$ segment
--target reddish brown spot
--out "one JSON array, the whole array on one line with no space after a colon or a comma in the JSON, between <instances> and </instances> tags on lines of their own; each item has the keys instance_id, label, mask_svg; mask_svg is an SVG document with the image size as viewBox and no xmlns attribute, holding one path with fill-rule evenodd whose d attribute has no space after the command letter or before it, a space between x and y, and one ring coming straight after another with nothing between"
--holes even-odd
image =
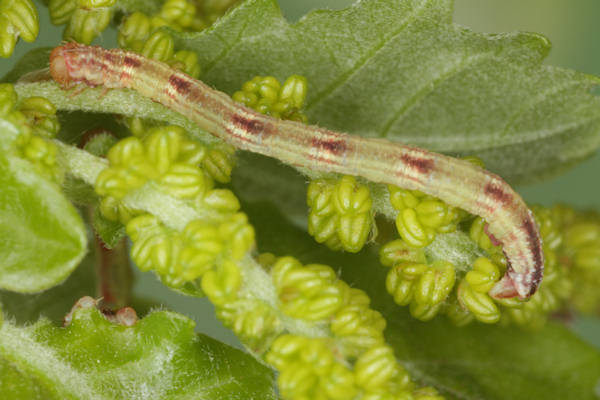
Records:
<instances>
[{"instance_id":1,"label":"reddish brown spot","mask_svg":"<svg viewBox=\"0 0 600 400\"><path fill-rule=\"evenodd\" d=\"M489 224L486 223L484 226L484 230L487 235L489 238L493 246L498 246L502 244L490 231L489 233Z\"/></svg>"},{"instance_id":2,"label":"reddish brown spot","mask_svg":"<svg viewBox=\"0 0 600 400\"><path fill-rule=\"evenodd\" d=\"M491 182L484 187L484 191L485 195L493 199L494 203L506 204L510 204L513 198L513 194L505 192L503 188L499 184Z\"/></svg>"},{"instance_id":3,"label":"reddish brown spot","mask_svg":"<svg viewBox=\"0 0 600 400\"><path fill-rule=\"evenodd\" d=\"M250 117L250 118L241 115L235 114L232 117L232 123L237 127L244 131L254 135L260 133L264 131L264 126L262 122L254 119Z\"/></svg>"},{"instance_id":4,"label":"reddish brown spot","mask_svg":"<svg viewBox=\"0 0 600 400\"><path fill-rule=\"evenodd\" d=\"M403 163L416 170L421 174L425 174L429 173L433 170L434 166L434 160L429 158L421 157L416 157L412 155L408 154L402 154L400 157Z\"/></svg>"},{"instance_id":5,"label":"reddish brown spot","mask_svg":"<svg viewBox=\"0 0 600 400\"><path fill-rule=\"evenodd\" d=\"M108 51L103 54L104 59L110 64L114 64L118 61L119 57L119 55L113 52L109 51Z\"/></svg>"},{"instance_id":6,"label":"reddish brown spot","mask_svg":"<svg viewBox=\"0 0 600 400\"><path fill-rule=\"evenodd\" d=\"M182 94L188 93L191 85L190 81L182 77L177 74L174 74L169 77L169 84L175 89L177 93Z\"/></svg>"},{"instance_id":7,"label":"reddish brown spot","mask_svg":"<svg viewBox=\"0 0 600 400\"><path fill-rule=\"evenodd\" d=\"M313 138L311 142L312 147L324 150L335 155L339 155L345 152L347 148L347 142L343 139L329 138L323 139Z\"/></svg>"},{"instance_id":8,"label":"reddish brown spot","mask_svg":"<svg viewBox=\"0 0 600 400\"><path fill-rule=\"evenodd\" d=\"M128 55L129 56L125 56L124 61L123 59L124 66L131 68L137 68L141 66L141 61L136 58L132 56Z\"/></svg>"},{"instance_id":9,"label":"reddish brown spot","mask_svg":"<svg viewBox=\"0 0 600 400\"><path fill-rule=\"evenodd\" d=\"M526 233L529 247L534 259L534 268L532 272L532 286L529 295L532 295L536 290L543 276L543 252L538 231L532 217L527 217L522 224L522 228Z\"/></svg>"}]
</instances>

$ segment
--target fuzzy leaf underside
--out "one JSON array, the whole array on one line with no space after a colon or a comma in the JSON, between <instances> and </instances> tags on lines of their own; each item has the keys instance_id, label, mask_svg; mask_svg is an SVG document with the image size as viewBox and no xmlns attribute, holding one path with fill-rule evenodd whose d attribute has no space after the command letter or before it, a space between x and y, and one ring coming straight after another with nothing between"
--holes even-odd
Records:
<instances>
[{"instance_id":1,"label":"fuzzy leaf underside","mask_svg":"<svg viewBox=\"0 0 600 400\"><path fill-rule=\"evenodd\" d=\"M405 307L397 306L385 289L385 275L388 270L380 264L376 251L371 246L357 254L333 252L318 244L303 230L296 227L271 204L266 202L252 203L243 202L243 208L256 228L259 252L271 252L277 255L293 255L305 263L324 263L332 266L350 286L365 290L372 300L372 306L384 315L388 323L385 333L388 342L394 347L396 355L419 383L433 386L444 394L447 399L474 400L545 400L550 399L573 400L596 400L594 389L600 378L600 351L580 339L563 325L551 322L539 331L530 331L515 327L490 326L474 323L462 328L456 327L443 317L437 317L431 322L421 322L411 317Z\"/></svg>"},{"instance_id":2,"label":"fuzzy leaf underside","mask_svg":"<svg viewBox=\"0 0 600 400\"><path fill-rule=\"evenodd\" d=\"M600 100L588 91L600 81L596 78L572 71L540 64L551 47L546 38L533 33L517 33L490 35L477 33L452 23L452 2L448 0L383 0L361 1L343 11L314 11L292 25L283 18L275 0L249 0L215 24L214 28L198 33L171 33L176 39L176 47L195 50L200 60L203 81L230 94L255 75L274 75L281 80L294 73L308 77L309 87L306 109L310 122L336 130L368 137L382 137L444 153L481 156L491 170L514 182L530 181L559 171L590 155L600 144Z\"/></svg>"},{"instance_id":3,"label":"fuzzy leaf underside","mask_svg":"<svg viewBox=\"0 0 600 400\"><path fill-rule=\"evenodd\" d=\"M11 154L11 142L14 135L10 125L0 120L0 260L0 288L25 293L40 292L65 280L81 261L87 249L87 236L83 221L75 209L62 193L57 185L35 172L30 162Z\"/></svg>"},{"instance_id":4,"label":"fuzzy leaf underside","mask_svg":"<svg viewBox=\"0 0 600 400\"><path fill-rule=\"evenodd\" d=\"M94 256L89 254L68 278L63 283L41 293L33 295L17 293L6 291L0 291L0 304L5 315L20 325L34 323L43 316L56 323L61 323L66 313L79 298L88 295L93 295L96 290Z\"/></svg>"},{"instance_id":5,"label":"fuzzy leaf underside","mask_svg":"<svg viewBox=\"0 0 600 400\"><path fill-rule=\"evenodd\" d=\"M194 399L275 399L272 372L244 353L202 335L194 334L194 321L179 314L165 311L153 312L129 328L109 322L97 309L81 309L74 314L72 325L62 329L43 319L28 327L19 327L6 320L0 331L0 398L55 399Z\"/></svg>"}]
</instances>

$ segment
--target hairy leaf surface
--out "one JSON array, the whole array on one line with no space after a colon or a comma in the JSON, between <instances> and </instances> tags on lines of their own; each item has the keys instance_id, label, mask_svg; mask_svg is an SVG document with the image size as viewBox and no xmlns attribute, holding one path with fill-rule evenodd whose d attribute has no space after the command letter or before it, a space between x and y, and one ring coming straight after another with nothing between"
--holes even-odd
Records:
<instances>
[{"instance_id":1,"label":"hairy leaf surface","mask_svg":"<svg viewBox=\"0 0 600 400\"><path fill-rule=\"evenodd\" d=\"M550 48L548 40L538 34L522 33L488 35L476 33L452 23L452 2L448 0L377 0L357 2L354 6L342 11L314 11L293 25L282 17L275 0L252 0L246 2L220 21L213 29L195 34L170 32L177 38L177 46L194 50L198 53L202 67L201 80L231 94L254 75L274 75L281 80L294 73L307 76L309 84L307 111L310 122L333 129L369 137L380 137L451 154L478 154L490 169L513 181L524 181L557 171L591 154L600 144L600 100L589 93L590 88L599 83L598 79L568 70L541 65Z\"/></svg>"},{"instance_id":2,"label":"hairy leaf surface","mask_svg":"<svg viewBox=\"0 0 600 400\"><path fill-rule=\"evenodd\" d=\"M5 314L18 324L34 323L43 316L56 323L61 323L66 313L79 298L88 295L94 295L96 289L94 261L94 256L88 255L69 277L66 281L50 289L38 294L24 294L5 291L0 291L0 303Z\"/></svg>"},{"instance_id":3,"label":"hairy leaf surface","mask_svg":"<svg viewBox=\"0 0 600 400\"><path fill-rule=\"evenodd\" d=\"M11 129L11 125L0 119L0 260L0 288L13 291L30 293L45 290L65 280L82 259L87 249L87 237L83 222L75 209L62 193L57 185L34 171L31 163L11 154L10 143L15 134Z\"/></svg>"},{"instance_id":4,"label":"hairy leaf surface","mask_svg":"<svg viewBox=\"0 0 600 400\"><path fill-rule=\"evenodd\" d=\"M76 310L71 325L65 328L58 327L44 319L31 326L19 327L5 321L0 331L0 397L8 399L16 398L39 399L179 399L276 399L273 388L272 372L246 354L207 337L195 334L193 321L179 314L164 311L154 312L139 321L132 327L126 327L109 322L99 311L94 308Z\"/></svg>"}]
</instances>

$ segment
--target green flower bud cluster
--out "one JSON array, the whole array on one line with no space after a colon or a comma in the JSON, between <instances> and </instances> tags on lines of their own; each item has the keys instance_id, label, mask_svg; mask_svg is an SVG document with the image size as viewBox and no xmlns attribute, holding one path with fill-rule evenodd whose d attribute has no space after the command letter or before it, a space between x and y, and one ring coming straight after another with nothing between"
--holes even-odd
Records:
<instances>
[{"instance_id":1,"label":"green flower bud cluster","mask_svg":"<svg viewBox=\"0 0 600 400\"><path fill-rule=\"evenodd\" d=\"M489 290L500 280L501 276L500 270L496 264L488 258L484 257L480 257L475 262L471 271L468 272L458 286L457 291L457 297L459 302L462 307L472 313L475 318L481 322L488 323L495 323L499 321L501 314L499 309L493 299L488 294Z\"/></svg>"},{"instance_id":2,"label":"green flower bud cluster","mask_svg":"<svg viewBox=\"0 0 600 400\"><path fill-rule=\"evenodd\" d=\"M399 212L396 218L396 226L400 236L406 243L415 248L422 248L432 243L435 238L436 233L446 233L454 231L460 221L462 214L459 209L449 206L440 200L417 191L403 189L390 185L388 187L391 206Z\"/></svg>"},{"instance_id":3,"label":"green flower bud cluster","mask_svg":"<svg viewBox=\"0 0 600 400\"><path fill-rule=\"evenodd\" d=\"M368 187L357 182L353 176L344 176L338 180L326 179L318 179L311 182L307 192L307 202L310 209L308 220L308 232L320 243L324 243L329 247L335 250L341 249L351 252L356 252L360 251L368 239L373 227L374 212L372 208L372 199Z\"/></svg>"},{"instance_id":4,"label":"green flower bud cluster","mask_svg":"<svg viewBox=\"0 0 600 400\"><path fill-rule=\"evenodd\" d=\"M492 235L488 233L487 228L488 224L482 217L476 217L470 226L469 233L470 238L482 249L488 254L489 258L499 265L506 266L506 260L502 251L502 247L495 239Z\"/></svg>"},{"instance_id":5,"label":"green flower bud cluster","mask_svg":"<svg viewBox=\"0 0 600 400\"><path fill-rule=\"evenodd\" d=\"M336 273L329 266L318 264L312 264L304 266L297 260L291 257L281 257L271 269L271 276L276 289L282 311L291 317L313 321L323 320L332 316L344 303L345 287L343 282L337 279Z\"/></svg>"},{"instance_id":6,"label":"green flower bud cluster","mask_svg":"<svg viewBox=\"0 0 600 400\"><path fill-rule=\"evenodd\" d=\"M359 396L366 398L427 398L423 395L438 395L429 388L417 390L410 396L414 388L407 373L397 362L390 347L386 345L383 334L386 324L385 319L380 314L369 307L370 299L363 291L351 288L337 276L329 266L318 264L303 265L293 257L282 257L273 262L269 256L267 264L272 264L270 273L277 292L280 310L288 316L320 324L328 323L331 336L327 338L312 338L289 334L283 334L274 340L265 359L280 371L278 384L284 399L322 398L327 399L344 399Z\"/></svg>"},{"instance_id":7,"label":"green flower bud cluster","mask_svg":"<svg viewBox=\"0 0 600 400\"><path fill-rule=\"evenodd\" d=\"M228 183L231 179L231 173L235 165L235 147L224 143L220 143L206 146L206 154L201 163L202 168L216 181L222 183ZM143 139L151 129L157 126L153 123L137 117L124 118L124 122L134 136Z\"/></svg>"},{"instance_id":8,"label":"green flower bud cluster","mask_svg":"<svg viewBox=\"0 0 600 400\"><path fill-rule=\"evenodd\" d=\"M15 150L19 156L31 162L37 172L58 183L62 182L63 174L56 161L57 147L51 140L59 131L60 125L56 116L56 109L52 103L43 97L32 97L25 99L18 105L18 96L11 84L0 84L0 118L7 120L16 126L20 132L15 141Z\"/></svg>"},{"instance_id":9,"label":"green flower bud cluster","mask_svg":"<svg viewBox=\"0 0 600 400\"><path fill-rule=\"evenodd\" d=\"M334 345L330 339L320 338L309 338L296 335L286 334L280 336L275 340L266 356L266 361L279 370L278 387L282 398L291 400L300 399L350 399L356 396L358 392L354 375L350 368L336 358L333 351Z\"/></svg>"},{"instance_id":10,"label":"green flower bud cluster","mask_svg":"<svg viewBox=\"0 0 600 400\"><path fill-rule=\"evenodd\" d=\"M56 161L57 149L56 145L46 138L32 134L30 130L23 133L17 138L16 143L19 155L33 164L36 171L57 183L62 183L63 179L63 173Z\"/></svg>"},{"instance_id":11,"label":"green flower bud cluster","mask_svg":"<svg viewBox=\"0 0 600 400\"><path fill-rule=\"evenodd\" d=\"M89 45L94 39L97 36L105 30L109 24L113 15L116 0L48 0L48 6L49 12L52 23L56 25L66 24L65 30L63 36L65 40L72 40Z\"/></svg>"},{"instance_id":12,"label":"green flower bud cluster","mask_svg":"<svg viewBox=\"0 0 600 400\"><path fill-rule=\"evenodd\" d=\"M158 16L150 17L140 12L136 12L130 15L124 20L119 29L118 42L120 47L140 53L146 57L165 62L197 79L201 71L197 54L191 51L185 50L175 51L175 45L173 37L164 30L158 29L163 26L178 27L160 16L163 11L161 11ZM188 6L193 8L192 4L181 0L169 1L162 6L164 11L166 7L170 18L176 16L175 10L182 11L181 17L183 21L188 18L185 10Z\"/></svg>"},{"instance_id":13,"label":"green flower bud cluster","mask_svg":"<svg viewBox=\"0 0 600 400\"><path fill-rule=\"evenodd\" d=\"M290 400L310 399L337 400L356 398L371 399L398 399L443 400L433 388L415 389L406 370L398 364L390 347L385 345L375 346L359 356L351 367L346 360L336 357L334 341L324 338L309 338L288 334L277 337L265 359L280 371L278 378L278 386L283 399Z\"/></svg>"},{"instance_id":14,"label":"green flower bud cluster","mask_svg":"<svg viewBox=\"0 0 600 400\"><path fill-rule=\"evenodd\" d=\"M12 84L6 83L0 83L0 118L1 118L9 122L16 127L19 131L21 133L31 134L33 128L31 124L36 121L32 121L18 108L18 96Z\"/></svg>"},{"instance_id":15,"label":"green flower bud cluster","mask_svg":"<svg viewBox=\"0 0 600 400\"><path fill-rule=\"evenodd\" d=\"M216 308L216 315L222 321L224 325L232 330L244 344L250 348L254 353L260 354L264 354L273 340L280 334L283 329L281 321L278 317L277 313L272 307L260 300L254 299L238 299L220 306Z\"/></svg>"},{"instance_id":16,"label":"green flower bud cluster","mask_svg":"<svg viewBox=\"0 0 600 400\"><path fill-rule=\"evenodd\" d=\"M380 251L380 257L382 264L391 268L386 279L386 289L393 297L396 303L403 306L410 305L410 312L412 316L423 321L431 320L442 308L446 299L454 287L456 276L455 268L453 264L447 261L439 260L428 264L424 251L420 249L415 249L402 240L396 240L383 245Z\"/></svg>"},{"instance_id":17,"label":"green flower bud cluster","mask_svg":"<svg viewBox=\"0 0 600 400\"><path fill-rule=\"evenodd\" d=\"M600 312L600 263L600 215L594 212L578 212L563 206L557 206L551 210L564 235L564 241L558 251L558 257L568 270L573 286L578 289L571 292L570 302L578 311L589 314Z\"/></svg>"},{"instance_id":18,"label":"green flower bud cluster","mask_svg":"<svg viewBox=\"0 0 600 400\"><path fill-rule=\"evenodd\" d=\"M209 26L220 16L224 14L233 3L228 3L223 7L222 1L214 1L202 2L187 0L166 0L160 10L155 15L147 15L141 12L136 12L126 17L119 28L118 43L120 47L137 52L147 57L167 63L196 79L200 76L201 70L197 53L186 50L176 51L174 39L163 27L167 27L176 31L191 31L196 32L204 29ZM207 19L206 12L210 13L211 17Z\"/></svg>"},{"instance_id":19,"label":"green flower bud cluster","mask_svg":"<svg viewBox=\"0 0 600 400\"><path fill-rule=\"evenodd\" d=\"M132 136L119 141L108 152L106 157L111 165L100 173L95 184L95 190L101 197L100 209L106 217L124 223L133 242L132 258L142 270L154 270L168 286L180 287L189 282L198 287L218 306L234 300L241 283L241 276L237 263L254 247L254 231L244 214L239 212L239 201L230 190L213 188L213 181L209 174L200 168L207 155L207 149L187 138L183 129L175 126L151 128L142 139ZM146 184L150 179L159 190L185 201L205 217L192 221L180 232L164 227L155 216L146 214L136 217L137 212L124 206L122 201L129 192Z\"/></svg>"},{"instance_id":20,"label":"green flower bud cluster","mask_svg":"<svg viewBox=\"0 0 600 400\"><path fill-rule=\"evenodd\" d=\"M283 313L291 317L315 322L322 321L330 322L330 329L332 333L342 347L342 352L348 356L356 356L374 345L384 343L383 333L386 323L382 316L377 312L369 308L370 300L363 291L351 288L343 281L338 279L334 270L328 266L319 264L311 264L304 266L297 260L292 257L282 257L276 261L271 270L272 281L276 289L279 301L279 307Z\"/></svg>"},{"instance_id":21,"label":"green flower bud cluster","mask_svg":"<svg viewBox=\"0 0 600 400\"><path fill-rule=\"evenodd\" d=\"M153 24L157 26L168 26L175 30L180 31L187 30L198 31L196 23L196 7L193 1L183 0L166 0L158 14L153 17Z\"/></svg>"},{"instance_id":22,"label":"green flower bud cluster","mask_svg":"<svg viewBox=\"0 0 600 400\"><path fill-rule=\"evenodd\" d=\"M234 93L232 97L235 101L239 102L261 113L286 120L293 120L306 123L307 119L306 115L301 112L306 98L308 84L305 77L298 75L292 75L284 82L283 86L274 76L256 76L251 80L244 83L241 90Z\"/></svg>"},{"instance_id":23,"label":"green flower bud cluster","mask_svg":"<svg viewBox=\"0 0 600 400\"><path fill-rule=\"evenodd\" d=\"M110 149L107 156L111 166L99 174L95 184L95 190L103 198L100 204L100 209L106 218L126 223L136 213L122 205L121 201L130 191L139 188L151 179L158 188L177 198L189 200L198 208L208 207L229 212L239 209L239 203L233 194L228 190L213 189L212 175L201 168L206 165L211 172L218 172L217 179L223 181L230 169L228 155L218 156L223 150L216 148L208 150L203 146L186 138L185 131L181 128L173 126L151 128L143 139L133 136L121 140Z\"/></svg>"},{"instance_id":24,"label":"green flower bud cluster","mask_svg":"<svg viewBox=\"0 0 600 400\"><path fill-rule=\"evenodd\" d=\"M225 143L217 143L219 144L205 145L205 154L201 161L200 166L210 178L220 183L228 183L231 179L231 174L235 166L236 156L235 158L236 151L235 147ZM125 118L125 123L133 135L143 140L151 130L157 128L154 124L137 117Z\"/></svg>"},{"instance_id":25,"label":"green flower bud cluster","mask_svg":"<svg viewBox=\"0 0 600 400\"><path fill-rule=\"evenodd\" d=\"M43 137L50 138L55 138L60 129L60 124L56 115L57 109L49 100L43 97L30 97L23 100L19 105L19 110L25 117L32 131L32 134Z\"/></svg>"},{"instance_id":26,"label":"green flower bud cluster","mask_svg":"<svg viewBox=\"0 0 600 400\"><path fill-rule=\"evenodd\" d=\"M216 181L220 183L228 183L231 179L231 174L235 164L235 153L236 149L232 146L224 143L223 144L219 144L208 147L206 155L203 159L201 165L204 170Z\"/></svg>"},{"instance_id":27,"label":"green flower bud cluster","mask_svg":"<svg viewBox=\"0 0 600 400\"><path fill-rule=\"evenodd\" d=\"M350 288L345 284L344 288L347 292L346 298L343 306L339 308L330 321L330 330L336 339L342 350L343 354L354 359L363 352L375 346L380 345L385 343L383 332L386 326L386 321L380 313L370 308L370 299L366 293L361 290L354 288Z\"/></svg>"},{"instance_id":28,"label":"green flower bud cluster","mask_svg":"<svg viewBox=\"0 0 600 400\"><path fill-rule=\"evenodd\" d=\"M39 30L39 25L38 16L36 8L31 0L0 0L0 57L6 58L11 56L14 50L17 40L20 37L27 42L33 42L37 37Z\"/></svg>"},{"instance_id":29,"label":"green flower bud cluster","mask_svg":"<svg viewBox=\"0 0 600 400\"><path fill-rule=\"evenodd\" d=\"M235 299L241 284L241 275L237 264L254 245L254 231L243 212L223 216L221 221L193 220L180 232L167 228L153 215L145 214L131 219L126 226L127 232L132 241L131 256L141 270L154 270L167 285L176 288L190 282L202 288L203 293L217 306L222 305Z\"/></svg>"}]
</instances>

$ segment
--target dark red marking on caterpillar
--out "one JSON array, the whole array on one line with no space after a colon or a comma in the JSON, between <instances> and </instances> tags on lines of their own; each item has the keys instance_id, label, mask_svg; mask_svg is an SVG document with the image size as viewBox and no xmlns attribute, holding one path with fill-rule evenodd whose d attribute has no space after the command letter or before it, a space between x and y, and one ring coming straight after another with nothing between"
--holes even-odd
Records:
<instances>
[{"instance_id":1,"label":"dark red marking on caterpillar","mask_svg":"<svg viewBox=\"0 0 600 400\"><path fill-rule=\"evenodd\" d=\"M531 219L524 219L522 226L523 230L527 233L527 240L529 241L530 247L534 249L533 254L534 260L536 264L543 265L543 250L539 239L538 230L537 226L535 226L535 222ZM543 277L543 269L539 269L534 271L533 271L531 279L533 284L529 295L532 295L536 290L532 288L537 288Z\"/></svg>"},{"instance_id":2,"label":"dark red marking on caterpillar","mask_svg":"<svg viewBox=\"0 0 600 400\"><path fill-rule=\"evenodd\" d=\"M234 114L231 118L232 123L237 127L254 135L263 132L264 126L262 122L251 118L236 114Z\"/></svg>"},{"instance_id":3,"label":"dark red marking on caterpillar","mask_svg":"<svg viewBox=\"0 0 600 400\"><path fill-rule=\"evenodd\" d=\"M434 168L434 160L427 158L415 157L409 154L404 153L400 155L401 160L407 165L415 169L422 174L427 174L431 172Z\"/></svg>"},{"instance_id":4,"label":"dark red marking on caterpillar","mask_svg":"<svg viewBox=\"0 0 600 400\"><path fill-rule=\"evenodd\" d=\"M327 138L325 139L313 138L311 141L311 145L312 147L325 150L335 155L339 155L346 151L347 147L346 141L342 139Z\"/></svg>"},{"instance_id":5,"label":"dark red marking on caterpillar","mask_svg":"<svg viewBox=\"0 0 600 400\"><path fill-rule=\"evenodd\" d=\"M129 55L124 57L123 62L126 67L133 68L137 68L141 66L141 61Z\"/></svg>"},{"instance_id":6,"label":"dark red marking on caterpillar","mask_svg":"<svg viewBox=\"0 0 600 400\"><path fill-rule=\"evenodd\" d=\"M190 81L176 74L174 74L170 76L168 81L171 86L175 89L177 93L182 94L184 94L189 93L190 89L191 83Z\"/></svg>"},{"instance_id":7,"label":"dark red marking on caterpillar","mask_svg":"<svg viewBox=\"0 0 600 400\"><path fill-rule=\"evenodd\" d=\"M509 204L512 202L513 198L512 194L506 192L498 185L494 182L491 182L485 185L484 190L485 195L491 197L495 202L505 204Z\"/></svg>"}]
</instances>

